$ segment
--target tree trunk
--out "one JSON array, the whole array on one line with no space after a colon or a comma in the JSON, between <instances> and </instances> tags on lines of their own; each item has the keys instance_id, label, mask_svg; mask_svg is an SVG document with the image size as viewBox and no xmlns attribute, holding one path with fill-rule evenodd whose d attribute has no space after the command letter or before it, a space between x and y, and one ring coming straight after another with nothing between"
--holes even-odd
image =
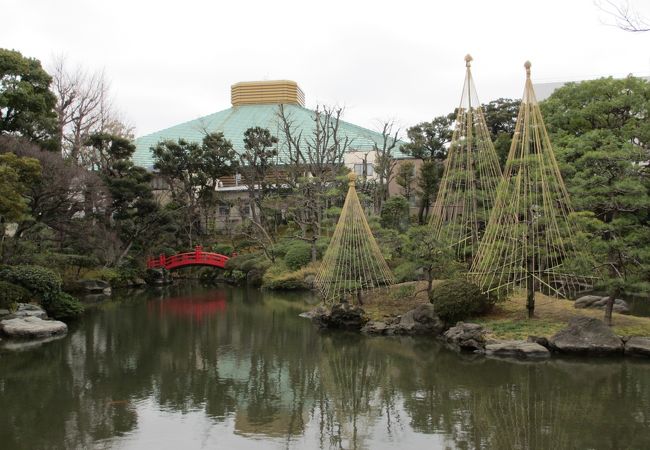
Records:
<instances>
[{"instance_id":1,"label":"tree trunk","mask_svg":"<svg viewBox=\"0 0 650 450\"><path fill-rule=\"evenodd\" d=\"M433 280L432 275L432 271L433 270L429 269L427 271L427 283L428 281L427 288L427 293L430 294L432 290L432 284Z\"/></svg>"},{"instance_id":2,"label":"tree trunk","mask_svg":"<svg viewBox=\"0 0 650 450\"><path fill-rule=\"evenodd\" d=\"M312 237L311 250L311 258L312 262L316 262L317 260L317 255L316 236Z\"/></svg>"},{"instance_id":3,"label":"tree trunk","mask_svg":"<svg viewBox=\"0 0 650 450\"><path fill-rule=\"evenodd\" d=\"M620 296L621 290L617 287L615 287L610 290L608 300L606 304L605 311L604 322L609 326L613 326L613 320L612 316L614 303L616 298Z\"/></svg>"},{"instance_id":4,"label":"tree trunk","mask_svg":"<svg viewBox=\"0 0 650 450\"><path fill-rule=\"evenodd\" d=\"M527 303L526 305L528 313L528 318L530 319L534 317L535 301L535 287L534 278L532 272L532 261L528 263L527 298Z\"/></svg>"}]
</instances>

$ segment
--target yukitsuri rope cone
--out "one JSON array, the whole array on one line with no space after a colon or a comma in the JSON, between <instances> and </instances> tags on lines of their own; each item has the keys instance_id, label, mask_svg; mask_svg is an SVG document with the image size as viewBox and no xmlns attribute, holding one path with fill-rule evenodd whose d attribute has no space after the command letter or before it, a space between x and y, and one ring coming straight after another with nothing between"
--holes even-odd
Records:
<instances>
[{"instance_id":1,"label":"yukitsuri rope cone","mask_svg":"<svg viewBox=\"0 0 650 450\"><path fill-rule=\"evenodd\" d=\"M576 246L574 235L574 225L569 217L572 211L568 194L564 183L543 121L530 76L530 62L526 62L526 83L512 143L506 164L504 176L498 188L495 202L489 221L470 270L470 276L486 293L506 294L518 287L526 289L528 314L532 317L536 290L558 297L570 296L591 282L592 278L578 275L575 270L577 264L584 261L584 257Z\"/></svg>"},{"instance_id":2,"label":"yukitsuri rope cone","mask_svg":"<svg viewBox=\"0 0 650 450\"><path fill-rule=\"evenodd\" d=\"M498 160L475 88L471 72L472 56L465 56L466 74L460 104L457 111L456 123L448 153L444 172L429 223L436 238L450 245L455 249L458 259L467 260L476 252L481 235L485 228L495 199L496 191L502 175Z\"/></svg>"},{"instance_id":3,"label":"yukitsuri rope cone","mask_svg":"<svg viewBox=\"0 0 650 450\"><path fill-rule=\"evenodd\" d=\"M352 303L356 298L360 300L362 291L389 285L394 283L394 278L373 236L356 192L355 185L356 175L351 172L348 176L349 182L349 187L342 211L330 243L315 279L315 283L320 292L324 302L330 304L338 302L352 296Z\"/></svg>"}]
</instances>

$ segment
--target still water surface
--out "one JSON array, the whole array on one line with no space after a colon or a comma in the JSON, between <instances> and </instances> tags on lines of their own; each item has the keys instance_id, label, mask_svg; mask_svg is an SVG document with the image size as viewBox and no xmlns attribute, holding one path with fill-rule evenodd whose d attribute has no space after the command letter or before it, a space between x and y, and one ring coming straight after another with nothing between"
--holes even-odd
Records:
<instances>
[{"instance_id":1,"label":"still water surface","mask_svg":"<svg viewBox=\"0 0 650 450\"><path fill-rule=\"evenodd\" d=\"M227 287L213 288L185 285L137 294L120 293L85 316L65 338L28 351L0 350L0 445L1 449L94 448L147 449L383 448L538 449L650 449L650 363L636 360L556 360L540 363L509 362L453 353L431 339L366 337L345 333L321 333L297 314L310 308L311 296L270 293Z\"/></svg>"}]
</instances>

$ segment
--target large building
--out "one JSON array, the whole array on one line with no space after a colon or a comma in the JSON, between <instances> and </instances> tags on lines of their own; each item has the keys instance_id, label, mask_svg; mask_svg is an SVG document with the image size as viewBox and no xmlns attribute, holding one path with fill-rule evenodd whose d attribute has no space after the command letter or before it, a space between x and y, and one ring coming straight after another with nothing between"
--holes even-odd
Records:
<instances>
[{"instance_id":1,"label":"large building","mask_svg":"<svg viewBox=\"0 0 650 450\"><path fill-rule=\"evenodd\" d=\"M296 82L286 80L242 82L231 85L231 107L215 113L186 122L135 139L136 150L132 160L138 165L153 171L154 164L151 148L161 141L184 139L190 142L200 142L207 133L222 132L226 139L230 140L238 153L244 150L244 132L251 127L260 127L268 129L278 140L277 148L278 154L276 164L280 166L287 161L286 144L279 114L279 105L283 105L285 113L290 119L297 132L301 132L303 141L312 137L315 126L315 111L305 107L305 95ZM344 161L349 168L359 174L365 173L370 178L374 178L375 147L381 148L384 140L381 133L343 121L339 121L339 138L348 140L349 144ZM240 196L246 188L241 185L241 177L236 175L220 180L217 190L223 192L223 199L232 200ZM240 213L249 214L249 208L230 208L225 204L218 211L215 225L219 228L229 224L238 224L242 219ZM398 160L412 159L400 151L400 141L393 151L393 157ZM393 183L389 188L389 192L398 192L398 187Z\"/></svg>"}]
</instances>

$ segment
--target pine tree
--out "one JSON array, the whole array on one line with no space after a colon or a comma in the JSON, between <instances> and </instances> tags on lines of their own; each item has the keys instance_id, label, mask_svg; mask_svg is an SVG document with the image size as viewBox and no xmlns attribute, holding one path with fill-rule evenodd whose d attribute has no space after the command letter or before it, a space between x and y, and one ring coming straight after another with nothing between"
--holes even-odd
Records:
<instances>
[{"instance_id":1,"label":"pine tree","mask_svg":"<svg viewBox=\"0 0 650 450\"><path fill-rule=\"evenodd\" d=\"M565 297L587 280L578 276L570 265L584 260L577 249L570 201L543 121L530 76L530 63L526 62L526 83L513 140L506 164L504 177L499 185L493 210L470 272L476 283L489 293L509 292L517 287L524 287L527 293L527 307L530 318L534 314L535 292L539 290L556 296Z\"/></svg>"},{"instance_id":2,"label":"pine tree","mask_svg":"<svg viewBox=\"0 0 650 450\"><path fill-rule=\"evenodd\" d=\"M435 238L452 246L461 260L465 260L471 257L475 251L493 205L501 173L498 160L480 103L476 93L471 72L471 56L466 55L466 75L460 105L457 111L455 126L447 157L444 173L430 220L430 224Z\"/></svg>"},{"instance_id":3,"label":"pine tree","mask_svg":"<svg viewBox=\"0 0 650 450\"><path fill-rule=\"evenodd\" d=\"M356 296L358 303L362 303L361 292L394 283L394 278L369 227L355 188L356 175L351 172L348 176L349 186L343 208L333 235L318 272L315 281L325 303L333 303L339 300L345 300L349 295Z\"/></svg>"}]
</instances>

